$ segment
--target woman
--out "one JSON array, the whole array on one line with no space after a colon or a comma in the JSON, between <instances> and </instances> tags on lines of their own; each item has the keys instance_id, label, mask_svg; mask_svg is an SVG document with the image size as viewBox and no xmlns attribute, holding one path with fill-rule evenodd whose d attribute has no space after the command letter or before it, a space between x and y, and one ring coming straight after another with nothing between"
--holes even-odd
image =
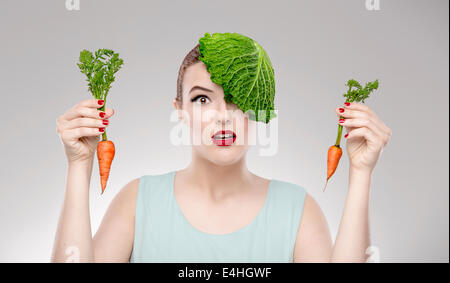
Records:
<instances>
[{"instance_id":1,"label":"woman","mask_svg":"<svg viewBox=\"0 0 450 283\"><path fill-rule=\"evenodd\" d=\"M83 262L137 262L141 261L184 262L365 262L367 258L366 250L369 246L368 208L371 174L383 148L388 142L391 131L368 106L357 103L336 107L336 114L345 118L343 124L347 131L347 152L350 160L349 187L344 210L336 240L333 246L327 222L318 204L301 186L278 180L269 180L251 173L246 167L246 153L248 149L248 134L255 124L235 105L225 101L222 87L212 82L205 64L198 60L198 45L188 53L180 67L177 84L177 95L173 102L181 121L189 125L191 136L203 142L192 144L192 161L185 169L158 175L146 175L131 181L118 193L110 205L95 236L91 235L88 192L95 150L101 130L108 125L108 120L115 112L108 107L103 114L97 109L103 102L95 99L83 100L58 118L57 129L65 148L68 164L67 184L63 206L55 239L52 260L56 262L66 261L69 256ZM221 130L231 130L233 135L228 138L220 136Z\"/></svg>"}]
</instances>

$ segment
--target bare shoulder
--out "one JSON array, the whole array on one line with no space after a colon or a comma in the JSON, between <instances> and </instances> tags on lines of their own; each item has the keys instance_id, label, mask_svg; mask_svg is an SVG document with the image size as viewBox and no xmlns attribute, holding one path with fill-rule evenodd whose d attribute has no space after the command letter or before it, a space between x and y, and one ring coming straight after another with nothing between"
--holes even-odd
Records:
<instances>
[{"instance_id":1,"label":"bare shoulder","mask_svg":"<svg viewBox=\"0 0 450 283\"><path fill-rule=\"evenodd\" d=\"M97 262L128 262L132 250L134 234L134 224L136 201L139 185L140 178L136 178L127 183L114 198L109 206L97 231L93 239L95 254L95 258Z\"/></svg>"},{"instance_id":2,"label":"bare shoulder","mask_svg":"<svg viewBox=\"0 0 450 283\"><path fill-rule=\"evenodd\" d=\"M135 178L130 181L125 185L123 187L115 197L116 200L120 202L125 203L129 203L135 205L135 203L137 196L139 186L140 178Z\"/></svg>"},{"instance_id":3,"label":"bare shoulder","mask_svg":"<svg viewBox=\"0 0 450 283\"><path fill-rule=\"evenodd\" d=\"M332 247L332 240L327 221L317 201L308 193L306 193L302 216L297 235L294 251L294 262L324 262L328 261L331 255Z\"/></svg>"}]
</instances>

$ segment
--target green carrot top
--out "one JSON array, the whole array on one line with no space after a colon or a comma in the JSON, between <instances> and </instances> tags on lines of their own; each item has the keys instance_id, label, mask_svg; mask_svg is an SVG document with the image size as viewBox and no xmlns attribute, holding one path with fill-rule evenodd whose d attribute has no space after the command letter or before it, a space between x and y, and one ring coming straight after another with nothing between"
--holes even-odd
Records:
<instances>
[{"instance_id":1,"label":"green carrot top","mask_svg":"<svg viewBox=\"0 0 450 283\"><path fill-rule=\"evenodd\" d=\"M349 79L347 83L348 89L347 93L344 94L344 97L347 97L346 102L363 102L364 104L364 100L369 97L370 93L378 88L379 82L378 84L378 79L372 82L367 82L364 88L362 87L360 83L353 79Z\"/></svg>"},{"instance_id":2,"label":"green carrot top","mask_svg":"<svg viewBox=\"0 0 450 283\"><path fill-rule=\"evenodd\" d=\"M81 72L87 76L87 80L90 92L93 94L96 99L105 99L108 93L112 83L115 79L114 75L121 67L123 63L123 60L119 58L119 54L109 49L98 49L94 55L88 50L84 50L80 52L79 61L77 64Z\"/></svg>"}]
</instances>

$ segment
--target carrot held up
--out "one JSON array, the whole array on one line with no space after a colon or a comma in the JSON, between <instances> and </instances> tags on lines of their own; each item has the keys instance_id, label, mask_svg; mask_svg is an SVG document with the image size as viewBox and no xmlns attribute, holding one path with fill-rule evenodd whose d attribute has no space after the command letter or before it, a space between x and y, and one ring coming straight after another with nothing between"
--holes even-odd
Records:
<instances>
[{"instance_id":1,"label":"carrot held up","mask_svg":"<svg viewBox=\"0 0 450 283\"><path fill-rule=\"evenodd\" d=\"M347 83L348 88L347 93L343 94L344 97L346 97L346 103L356 102L360 102L364 103L364 100L367 99L372 92L377 89L379 84L378 79L372 82L367 82L363 88L360 83L353 79L349 79ZM342 155L342 149L340 143L342 134L343 126L338 124L338 132L336 141L334 145L330 146L328 150L327 161L327 175L325 187L322 189L325 191L328 181L335 172L339 163L340 159ZM345 117L339 116L340 120Z\"/></svg>"},{"instance_id":2,"label":"carrot held up","mask_svg":"<svg viewBox=\"0 0 450 283\"><path fill-rule=\"evenodd\" d=\"M102 99L104 102L102 107L97 109L105 112L106 99L112 84L115 80L114 74L120 69L123 64L123 60L119 58L119 54L109 49L99 49L93 53L87 50L80 51L79 62L77 64L81 72L86 75L87 79L89 90L96 99ZM115 153L115 147L113 141L107 139L106 130L104 130L102 134L102 140L97 143L97 155L99 167L99 171L101 182L101 194L105 190L110 171L111 166Z\"/></svg>"}]
</instances>

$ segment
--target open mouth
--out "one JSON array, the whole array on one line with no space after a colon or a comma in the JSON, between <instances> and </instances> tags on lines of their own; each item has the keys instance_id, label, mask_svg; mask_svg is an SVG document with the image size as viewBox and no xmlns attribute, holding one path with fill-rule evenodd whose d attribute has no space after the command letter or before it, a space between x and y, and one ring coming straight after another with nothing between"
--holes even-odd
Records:
<instances>
[{"instance_id":1,"label":"open mouth","mask_svg":"<svg viewBox=\"0 0 450 283\"><path fill-rule=\"evenodd\" d=\"M236 135L233 131L229 130L220 130L222 131L218 131L211 137L214 144L215 144L219 146L228 146L232 144L233 144L236 139Z\"/></svg>"}]
</instances>

